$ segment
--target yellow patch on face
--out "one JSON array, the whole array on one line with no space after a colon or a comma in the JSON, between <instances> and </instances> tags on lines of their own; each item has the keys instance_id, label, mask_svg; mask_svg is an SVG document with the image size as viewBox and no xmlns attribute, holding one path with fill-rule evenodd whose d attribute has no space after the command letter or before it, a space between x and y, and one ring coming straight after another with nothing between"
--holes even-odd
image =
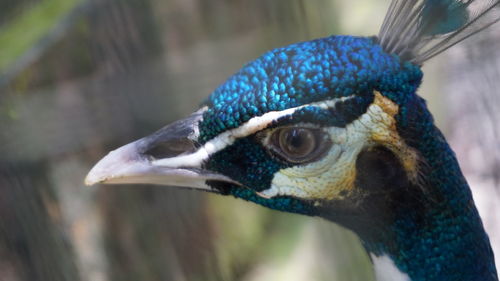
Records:
<instances>
[{"instance_id":1,"label":"yellow patch on face","mask_svg":"<svg viewBox=\"0 0 500 281\"><path fill-rule=\"evenodd\" d=\"M398 157L402 164L410 179L411 180L416 180L418 173L417 169L418 155L416 151L405 144L404 140L399 135L397 131L395 116L399 111L399 106L378 92L375 92L375 97L373 105L375 105L383 111L389 118L384 119L385 129L381 131L377 130L372 133L372 140L377 144L383 145L393 152Z\"/></svg>"},{"instance_id":2,"label":"yellow patch on face","mask_svg":"<svg viewBox=\"0 0 500 281\"><path fill-rule=\"evenodd\" d=\"M389 149L398 157L411 180L416 180L417 174L417 152L406 145L404 141L397 132L395 116L399 111L399 107L393 102L378 92L374 92L374 102L368 107L367 112L349 124L345 128L331 127L325 129L331 138L332 146L327 154L321 159L315 162L283 169L275 174L270 188L261 192L260 196L269 197L284 195L313 200L318 199L341 199L355 191L356 168L356 160L360 152L364 149L381 145Z\"/></svg>"}]
</instances>

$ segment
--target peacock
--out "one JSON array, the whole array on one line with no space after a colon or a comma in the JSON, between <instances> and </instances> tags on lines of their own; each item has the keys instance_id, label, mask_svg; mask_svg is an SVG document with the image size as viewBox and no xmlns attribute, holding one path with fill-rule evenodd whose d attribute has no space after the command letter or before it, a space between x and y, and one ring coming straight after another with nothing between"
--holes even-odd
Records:
<instances>
[{"instance_id":1,"label":"peacock","mask_svg":"<svg viewBox=\"0 0 500 281\"><path fill-rule=\"evenodd\" d=\"M492 249L468 186L453 152L441 132L436 126L424 100L416 93L423 79L422 64L454 45L500 20L500 0L392 0L378 36L369 37L332 36L294 44L269 51L246 65L215 90L193 115L169 125L150 135L112 151L95 165L86 177L86 185L143 183L186 187L239 198L276 210L323 218L351 230L358 235L371 259L377 280L498 280Z\"/></svg>"}]
</instances>

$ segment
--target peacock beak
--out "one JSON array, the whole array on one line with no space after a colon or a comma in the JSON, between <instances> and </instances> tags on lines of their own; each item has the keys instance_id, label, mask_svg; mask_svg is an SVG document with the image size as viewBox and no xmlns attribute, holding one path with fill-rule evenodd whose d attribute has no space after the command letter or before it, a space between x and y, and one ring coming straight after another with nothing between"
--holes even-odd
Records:
<instances>
[{"instance_id":1,"label":"peacock beak","mask_svg":"<svg viewBox=\"0 0 500 281\"><path fill-rule=\"evenodd\" d=\"M97 163L88 174L85 180L85 185L104 184L153 184L186 187L218 192L207 184L207 181L218 181L239 184L224 175L203 169L203 164L208 158L206 151L200 148L197 142L198 132L198 124L202 117L202 112L198 111L187 118L173 123L148 136L123 146L111 152Z\"/></svg>"}]
</instances>

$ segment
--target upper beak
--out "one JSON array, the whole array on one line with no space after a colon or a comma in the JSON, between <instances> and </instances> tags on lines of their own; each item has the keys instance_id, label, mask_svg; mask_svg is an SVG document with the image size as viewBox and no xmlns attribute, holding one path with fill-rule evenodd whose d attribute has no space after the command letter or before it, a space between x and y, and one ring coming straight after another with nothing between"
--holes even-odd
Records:
<instances>
[{"instance_id":1,"label":"upper beak","mask_svg":"<svg viewBox=\"0 0 500 281\"><path fill-rule=\"evenodd\" d=\"M207 181L219 181L237 184L238 183L221 174L206 170L201 167L208 158L208 153L197 143L198 131L198 124L202 117L202 112L197 112L185 119L177 121L163 128L151 135L123 146L111 152L97 163L88 174L85 180L85 185L92 185L100 183L107 184L155 184L188 187L218 192L207 184Z\"/></svg>"}]
</instances>

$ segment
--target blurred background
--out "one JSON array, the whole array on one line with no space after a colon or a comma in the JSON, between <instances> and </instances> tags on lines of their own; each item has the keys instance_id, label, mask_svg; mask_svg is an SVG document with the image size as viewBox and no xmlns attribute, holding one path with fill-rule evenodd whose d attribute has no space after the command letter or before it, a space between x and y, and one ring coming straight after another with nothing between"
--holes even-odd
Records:
<instances>
[{"instance_id":1,"label":"blurred background","mask_svg":"<svg viewBox=\"0 0 500 281\"><path fill-rule=\"evenodd\" d=\"M216 87L245 63L267 50L295 42L336 34L374 35L381 24L389 0L68 0L1 0L0 9L0 281L37 280L105 281L110 280L226 280L231 281L292 280L374 280L369 260L356 237L347 231L323 220L275 212L240 200L168 187L140 186L110 186L84 187L83 180L90 167L109 151L152 132L176 119L187 116ZM424 85L420 90L456 152L466 174L498 257L500 253L500 96L498 92L500 87L500 27L496 26L427 63Z\"/></svg>"}]
</instances>

